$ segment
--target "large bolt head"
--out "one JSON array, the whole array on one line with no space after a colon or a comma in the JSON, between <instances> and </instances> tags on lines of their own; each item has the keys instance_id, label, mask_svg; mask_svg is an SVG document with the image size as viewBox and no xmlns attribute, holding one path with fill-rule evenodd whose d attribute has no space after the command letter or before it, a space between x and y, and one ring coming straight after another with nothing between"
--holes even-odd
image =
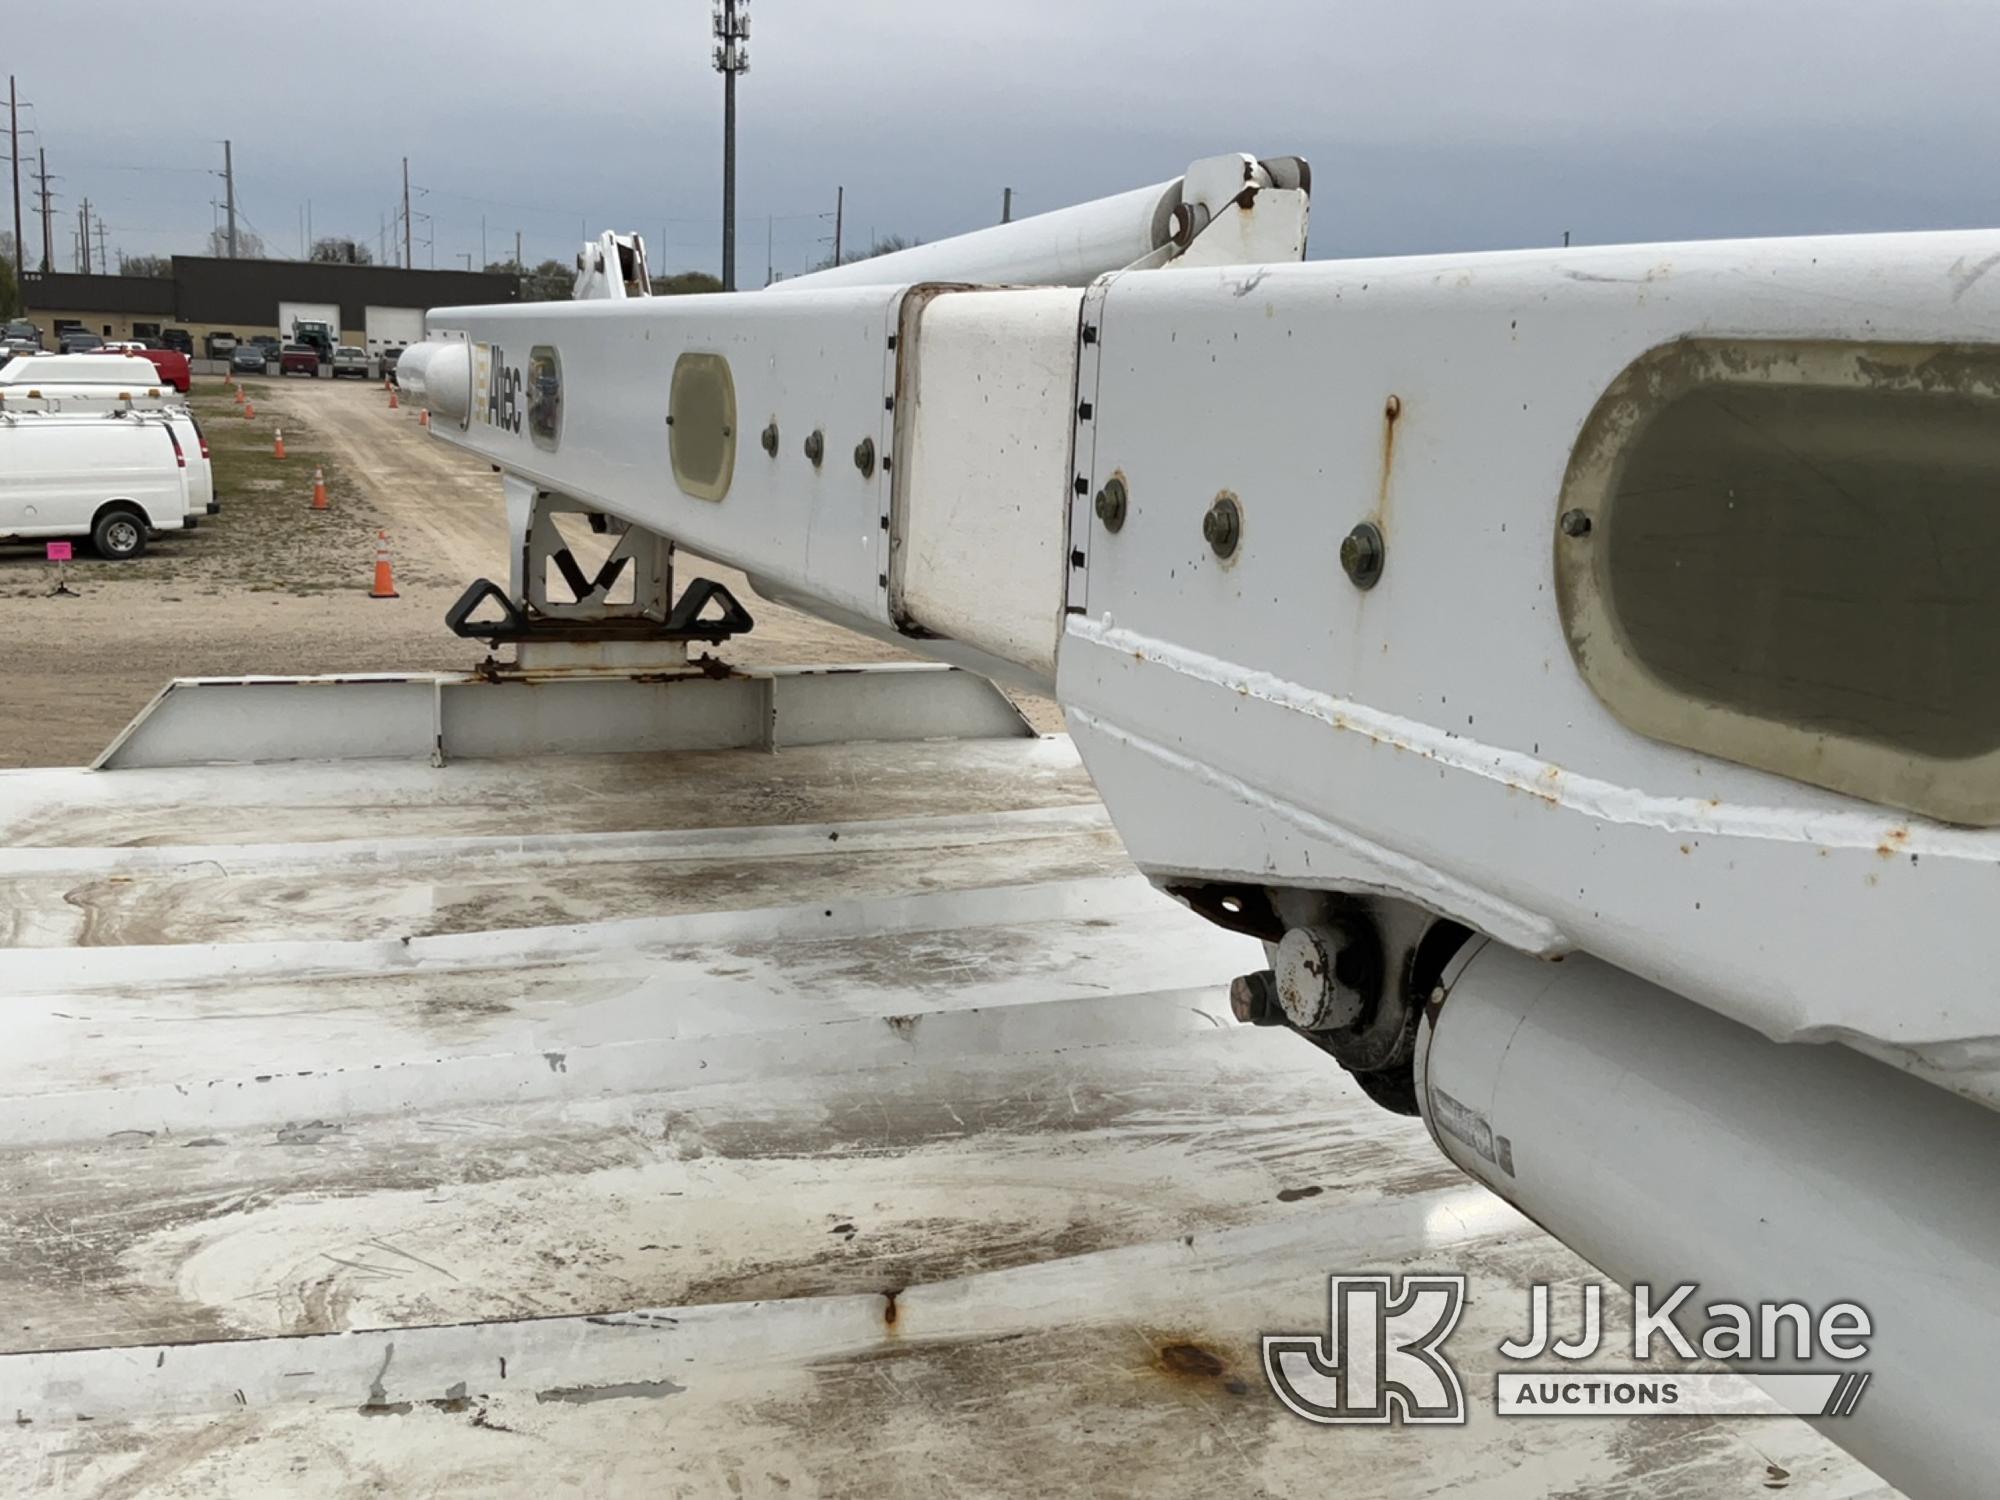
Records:
<instances>
[{"instance_id":1,"label":"large bolt head","mask_svg":"<svg viewBox=\"0 0 2000 1500\"><path fill-rule=\"evenodd\" d=\"M1121 529L1126 517L1127 505L1127 491L1123 480L1114 475L1096 495L1094 505L1096 515L1107 531L1115 533Z\"/></svg>"},{"instance_id":2,"label":"large bolt head","mask_svg":"<svg viewBox=\"0 0 2000 1500\"><path fill-rule=\"evenodd\" d=\"M1329 935L1301 927L1288 930L1279 944L1274 967L1278 1002L1288 1021L1303 1031L1333 1030L1352 1024L1361 1015L1362 997L1338 983L1334 970L1335 951L1328 941Z\"/></svg>"},{"instance_id":3,"label":"large bolt head","mask_svg":"<svg viewBox=\"0 0 2000 1500\"><path fill-rule=\"evenodd\" d=\"M1202 528L1203 535L1217 556L1224 559L1231 557L1237 549L1241 533L1241 509L1234 496L1225 493L1218 496L1204 516Z\"/></svg>"},{"instance_id":4,"label":"large bolt head","mask_svg":"<svg viewBox=\"0 0 2000 1500\"><path fill-rule=\"evenodd\" d=\"M1385 560L1385 547L1381 532L1372 522L1362 522L1354 527L1340 545L1339 556L1344 571L1356 587L1363 590L1372 589L1381 577Z\"/></svg>"}]
</instances>

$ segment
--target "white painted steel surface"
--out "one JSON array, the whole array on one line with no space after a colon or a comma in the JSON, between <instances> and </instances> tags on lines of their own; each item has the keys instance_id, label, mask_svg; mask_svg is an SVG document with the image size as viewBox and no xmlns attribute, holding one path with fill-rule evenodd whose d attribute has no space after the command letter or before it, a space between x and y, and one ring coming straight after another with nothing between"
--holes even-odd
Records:
<instances>
[{"instance_id":1,"label":"white painted steel surface","mask_svg":"<svg viewBox=\"0 0 2000 1500\"><path fill-rule=\"evenodd\" d=\"M903 318L904 337L915 336L899 386L915 397L898 428L896 503L892 518L891 598L897 618L1023 669L1028 676L1052 687L1066 578L1067 501L1080 291L1064 288L1049 291L945 294L922 302L920 316Z\"/></svg>"},{"instance_id":2,"label":"white painted steel surface","mask_svg":"<svg viewBox=\"0 0 2000 1500\"><path fill-rule=\"evenodd\" d=\"M1228 880L1385 894L1455 918L1528 952L1590 951L1778 1038L1845 1039L1993 1103L2000 1095L1984 1042L2000 1033L2000 1005L1983 1002L1983 958L1962 942L2000 834L1948 827L1648 740L1618 724L1575 671L1554 598L1552 559L1558 498L1576 432L1611 380L1643 352L1684 337L1960 342L2000 339L2000 304L1977 268L2000 249L1992 232L1948 232L1123 273L1093 286L1081 314L1065 636L1057 693L1139 864L1160 879ZM907 452L926 408L920 348L887 348L908 307L946 319L968 346L990 321L993 389L1039 390L1055 354L1048 339L1004 337L1012 294L876 289L590 306L447 310L431 320L520 359L538 341L565 351L567 436L555 455L474 412L464 442L508 469L746 569L769 596L894 640L899 629L886 588L898 517L949 516L964 498L962 468L936 495L905 479L893 510L883 472L864 478L848 453L865 436L879 453ZM675 354L690 347L731 350L742 424L733 487L720 504L679 495L665 472L664 397ZM1020 582L1054 535L1044 522L957 561L990 579L940 590L925 608L962 631L1042 608ZM979 461L978 490L996 496L1049 483L1046 451L1005 449L1019 413L961 399L959 453ZM1387 572L1372 592L1350 586L1337 559L1341 538L1367 520L1386 538ZM1202 514L1226 490L1242 508L1244 538L1225 562L1201 538ZM1010 662L938 629L901 637L919 650L995 672ZM1129 518L1114 537L1093 516L1088 499L1115 470L1128 476ZM775 457L744 440L773 420L781 436ZM801 429L825 435L822 465L804 459Z\"/></svg>"},{"instance_id":3,"label":"white painted steel surface","mask_svg":"<svg viewBox=\"0 0 2000 1500\"><path fill-rule=\"evenodd\" d=\"M777 283L771 290L818 290L836 286L905 285L931 281L996 285L1055 285L1080 287L1106 272L1185 261L1190 264L1259 263L1303 257L1309 204L1309 169L1301 158L1283 157L1264 162L1238 152L1193 161L1182 178L884 255L865 258Z\"/></svg>"},{"instance_id":4,"label":"white painted steel surface","mask_svg":"<svg viewBox=\"0 0 2000 1500\"><path fill-rule=\"evenodd\" d=\"M770 297L742 294L439 309L427 317L433 336L462 336L470 346L473 392L465 431L433 422L432 434L478 452L524 480L651 529L782 589L799 588L829 606L890 629L887 581L890 474L878 463L864 476L851 456L864 437L878 454L890 452L898 288L862 288ZM695 498L676 487L669 459L668 398L675 361L684 350L721 354L730 361L739 427L733 477L722 502ZM519 406L504 399L535 346L556 347L563 361L563 423L560 447L552 452L533 445ZM766 454L759 435L773 421L779 433L777 454ZM422 356L457 368L465 353L449 349ZM806 457L805 440L816 431L822 439L820 463Z\"/></svg>"},{"instance_id":5,"label":"white painted steel surface","mask_svg":"<svg viewBox=\"0 0 2000 1500\"><path fill-rule=\"evenodd\" d=\"M94 762L99 770L370 758L464 759L757 746L770 749L835 741L1026 736L1032 732L1008 699L984 679L928 662L869 666L743 669L718 679L693 668L635 674L579 671L510 674L495 680L473 673L179 679L168 684Z\"/></svg>"},{"instance_id":6,"label":"white painted steel surface","mask_svg":"<svg viewBox=\"0 0 2000 1500\"><path fill-rule=\"evenodd\" d=\"M1662 1301L1682 1281L1701 1281L1682 1325L1698 1337L1710 1303L1804 1303L1815 1315L1840 1302L1859 1302L1873 1325L1862 1359L1756 1360L1754 1369L1866 1369L1872 1381L1853 1414L1821 1424L1848 1449L1915 1495L1983 1497L2000 1462L2000 1428L1989 1417L1991 1351L2000 1337L2000 1165L1990 1113L1837 1045L1780 1045L1618 970L1582 956L1553 966L1488 943L1463 966L1425 1026L1418 1061L1419 1096L1438 1145L1454 1161L1601 1268L1627 1282L1647 1281Z\"/></svg>"},{"instance_id":7,"label":"white painted steel surface","mask_svg":"<svg viewBox=\"0 0 2000 1500\"><path fill-rule=\"evenodd\" d=\"M1081 286L1098 275L1130 265L1169 241L1173 210L1180 198L1180 178L883 256L862 259L776 283L768 290L788 294L840 287L899 286L931 281L995 284Z\"/></svg>"},{"instance_id":8,"label":"white painted steel surface","mask_svg":"<svg viewBox=\"0 0 2000 1500\"><path fill-rule=\"evenodd\" d=\"M0 1006L8 1018L4 1100L1 1408L13 1417L0 1480L9 1493L827 1494L1300 1492L1334 1482L1355 1497L1514 1486L1644 1492L1668 1482L1712 1494L1758 1487L1776 1463L1811 1500L1890 1494L1800 1423L1538 1423L1496 1419L1488 1405L1494 1354L1533 1279L1573 1296L1586 1268L1439 1158L1418 1122L1385 1117L1293 1035L1232 1023L1223 988L1261 953L1161 898L1132 872L1067 740L1017 736L447 761L350 759L249 766L0 772ZM1456 1346L1475 1400L1471 1426L1418 1444L1385 1430L1332 1434L1289 1417L1259 1381L1258 1334L1324 1322L1329 1271L1431 1267L1464 1265L1482 1285ZM801 675L828 726L874 718L873 686L966 681L922 672ZM299 711L256 686L200 686L186 700ZM299 688L356 703L369 684Z\"/></svg>"},{"instance_id":9,"label":"white painted steel surface","mask_svg":"<svg viewBox=\"0 0 2000 1500\"><path fill-rule=\"evenodd\" d=\"M1580 424L1612 378L1643 351L1688 335L1962 342L2000 339L2000 286L1979 275L2000 253L2000 233L1968 232L1527 252L1122 276L1107 283L1095 389L1091 485L1120 468L1130 479L1130 517L1115 537L1088 515L1082 600L1062 645L1058 686L1072 732L1137 862L1152 874L1389 894L1449 915L1530 953L1585 950L1779 1039L1850 1041L2000 1103L1989 1056L2000 1021L1980 929L2000 834L1945 826L1647 740L1619 725L1576 673L1555 604L1552 561L1562 480ZM1350 586L1337 555L1343 536L1364 519L1381 527L1388 565L1372 592ZM1240 496L1244 536L1227 562L1202 541L1202 514L1222 490Z\"/></svg>"}]
</instances>

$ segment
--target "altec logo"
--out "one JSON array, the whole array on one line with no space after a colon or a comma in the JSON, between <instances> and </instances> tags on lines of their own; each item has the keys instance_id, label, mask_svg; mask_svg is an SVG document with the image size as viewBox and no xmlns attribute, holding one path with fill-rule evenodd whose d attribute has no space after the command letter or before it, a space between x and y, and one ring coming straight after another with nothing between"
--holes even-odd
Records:
<instances>
[{"instance_id":1,"label":"altec logo","mask_svg":"<svg viewBox=\"0 0 2000 1500\"><path fill-rule=\"evenodd\" d=\"M1552 1356L1567 1366L1501 1369L1495 1376L1495 1409L1499 1415L1850 1415L1870 1382L1866 1371L1797 1368L1809 1360L1850 1361L1865 1357L1872 1328L1867 1312L1851 1301L1831 1304L1816 1316L1803 1303L1712 1303L1701 1309L1709 1322L1692 1340L1671 1319L1685 1313L1695 1287L1684 1284L1658 1300L1644 1284L1632 1293L1632 1358L1650 1361L1656 1340L1680 1360L1712 1359L1791 1365L1749 1376L1717 1370L1579 1368L1573 1363L1596 1355L1602 1345L1602 1286L1585 1285L1579 1333L1572 1339L1552 1338L1550 1287L1530 1287L1528 1332L1497 1346L1503 1360L1524 1362ZM1468 1414L1460 1377L1442 1349L1464 1312L1467 1282L1463 1275L1364 1275L1330 1276L1328 1334L1266 1335L1262 1342L1266 1377L1284 1406L1315 1424L1463 1424Z\"/></svg>"}]
</instances>

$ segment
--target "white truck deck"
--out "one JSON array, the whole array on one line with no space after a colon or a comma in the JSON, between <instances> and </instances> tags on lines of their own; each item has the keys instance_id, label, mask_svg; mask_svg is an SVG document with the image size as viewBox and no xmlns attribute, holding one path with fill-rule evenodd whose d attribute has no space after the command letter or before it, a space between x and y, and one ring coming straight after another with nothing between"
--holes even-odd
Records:
<instances>
[{"instance_id":1,"label":"white truck deck","mask_svg":"<svg viewBox=\"0 0 2000 1500\"><path fill-rule=\"evenodd\" d=\"M1880 1482L1798 1421L1498 1419L1491 1410L1496 1343L1519 1330L1527 1282L1580 1283L1589 1268L1442 1159L1418 1122L1386 1116L1301 1038L1232 1021L1225 986L1262 955L1156 894L1135 875L1066 738L1038 737L977 677L910 668L540 683L447 678L177 684L93 770L0 772L5 1237L0 1239L0 1491L59 1495L1253 1495L1886 1496ZM1471 1272L1474 1298L1451 1346L1474 1406L1465 1428L1322 1429L1286 1413L1262 1378L1258 1334L1326 1329L1328 1273L1423 1267ZM223 765L246 713L290 726L281 764Z\"/></svg>"}]
</instances>

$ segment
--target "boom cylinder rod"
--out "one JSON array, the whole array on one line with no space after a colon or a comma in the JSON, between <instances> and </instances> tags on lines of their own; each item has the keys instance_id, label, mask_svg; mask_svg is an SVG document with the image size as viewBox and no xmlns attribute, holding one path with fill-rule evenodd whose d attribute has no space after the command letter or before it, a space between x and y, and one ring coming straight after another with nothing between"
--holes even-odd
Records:
<instances>
[{"instance_id":1,"label":"boom cylinder rod","mask_svg":"<svg viewBox=\"0 0 2000 1500\"><path fill-rule=\"evenodd\" d=\"M1183 178L1170 181L924 245L792 278L773 285L772 291L815 290L847 286L902 285L936 281L1013 285L1084 285L1099 276L1128 266L1166 245L1173 234L1173 212L1182 200Z\"/></svg>"},{"instance_id":2,"label":"boom cylinder rod","mask_svg":"<svg viewBox=\"0 0 2000 1500\"><path fill-rule=\"evenodd\" d=\"M1839 1044L1780 1044L1617 968L1578 954L1552 965L1489 942L1461 962L1420 1033L1416 1076L1422 1113L1446 1156L1615 1278L1652 1287L1656 1305L1679 1283L1700 1283L1683 1308L1703 1328L1708 1304L1802 1302L1816 1314L1837 1302L1859 1302L1873 1322L1863 1359L1811 1361L1814 1369L1867 1370L1873 1377L1853 1415L1828 1420L1829 1435L1911 1495L1987 1495L2000 1464L2000 1427L1991 1414L1994 1352L2000 1329L2000 1117Z\"/></svg>"}]
</instances>

